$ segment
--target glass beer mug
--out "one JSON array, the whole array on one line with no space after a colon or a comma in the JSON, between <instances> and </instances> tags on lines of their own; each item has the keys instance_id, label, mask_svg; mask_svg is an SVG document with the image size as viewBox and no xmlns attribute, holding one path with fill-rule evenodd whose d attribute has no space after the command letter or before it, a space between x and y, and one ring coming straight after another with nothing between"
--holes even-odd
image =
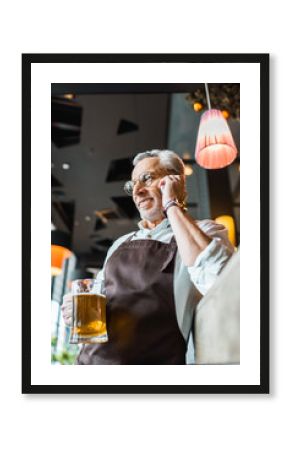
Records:
<instances>
[{"instance_id":1,"label":"glass beer mug","mask_svg":"<svg viewBox=\"0 0 290 450\"><path fill-rule=\"evenodd\" d=\"M72 283L72 295L73 299L72 308L72 325L70 339L70 343L91 343L91 344L108 342L108 338L106 324L106 298L103 283L94 279L84 279L82 280L74 280Z\"/></svg>"}]
</instances>

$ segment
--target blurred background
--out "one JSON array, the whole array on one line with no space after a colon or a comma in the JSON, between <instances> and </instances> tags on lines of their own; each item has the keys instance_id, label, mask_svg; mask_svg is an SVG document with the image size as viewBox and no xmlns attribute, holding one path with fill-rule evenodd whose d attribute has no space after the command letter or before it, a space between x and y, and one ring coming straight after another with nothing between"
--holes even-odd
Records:
<instances>
[{"instance_id":1,"label":"blurred background","mask_svg":"<svg viewBox=\"0 0 290 450\"><path fill-rule=\"evenodd\" d=\"M137 153L153 149L171 149L181 156L186 166L188 198L188 211L196 219L210 218L228 224L232 242L238 248L240 239L240 84L226 84L208 84L211 107L220 110L229 127L238 152L237 156L231 164L221 169L205 169L196 162L195 151L201 116L207 109L205 84L52 84L51 109L51 208L52 254L51 298L52 312L52 338L51 343L53 364L72 364L79 346L68 344L69 330L62 321L60 310L63 295L69 291L72 279L94 277L102 267L108 249L116 238L136 229L139 217L132 200L123 190L124 182L131 178L132 160Z\"/></svg>"}]
</instances>

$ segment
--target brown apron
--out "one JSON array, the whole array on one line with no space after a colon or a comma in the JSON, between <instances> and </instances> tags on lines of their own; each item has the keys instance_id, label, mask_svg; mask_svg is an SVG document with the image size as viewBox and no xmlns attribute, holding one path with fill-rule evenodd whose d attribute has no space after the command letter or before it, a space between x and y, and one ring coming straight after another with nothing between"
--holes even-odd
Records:
<instances>
[{"instance_id":1,"label":"brown apron","mask_svg":"<svg viewBox=\"0 0 290 450\"><path fill-rule=\"evenodd\" d=\"M173 290L173 282L174 264L177 247L174 237L169 244L154 240L133 240L131 235L124 243L120 245L108 260L105 269L105 284L107 299L107 326L109 342L101 344L84 344L75 364L89 364L93 365L106 364L147 364L185 364L186 344L177 322Z\"/></svg>"}]
</instances>

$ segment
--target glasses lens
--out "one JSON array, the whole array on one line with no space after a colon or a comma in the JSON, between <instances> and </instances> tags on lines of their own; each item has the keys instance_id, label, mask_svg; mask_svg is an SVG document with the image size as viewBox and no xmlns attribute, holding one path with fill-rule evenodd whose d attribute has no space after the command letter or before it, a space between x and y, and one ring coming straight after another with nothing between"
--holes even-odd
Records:
<instances>
[{"instance_id":1,"label":"glasses lens","mask_svg":"<svg viewBox=\"0 0 290 450\"><path fill-rule=\"evenodd\" d=\"M150 186L153 180L152 174L148 172L146 172L140 176L140 181L143 185Z\"/></svg>"},{"instance_id":2,"label":"glasses lens","mask_svg":"<svg viewBox=\"0 0 290 450\"><path fill-rule=\"evenodd\" d=\"M132 196L133 190L133 182L131 181L127 181L124 186L124 191L128 194L126 195Z\"/></svg>"}]
</instances>

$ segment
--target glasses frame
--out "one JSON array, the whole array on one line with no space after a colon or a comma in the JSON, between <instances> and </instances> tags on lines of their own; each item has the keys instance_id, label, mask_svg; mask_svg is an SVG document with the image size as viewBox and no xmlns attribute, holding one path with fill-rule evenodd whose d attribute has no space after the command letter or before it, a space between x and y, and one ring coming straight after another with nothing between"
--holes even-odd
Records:
<instances>
[{"instance_id":1,"label":"glasses frame","mask_svg":"<svg viewBox=\"0 0 290 450\"><path fill-rule=\"evenodd\" d=\"M124 185L124 190L129 196L133 196L134 187L135 187L137 183L139 183L143 186L147 186L147 187L151 186L153 181L159 178L158 177L153 175L159 173L157 172L146 171L139 175L139 176L137 180L128 180ZM149 176L148 180L143 178L147 176Z\"/></svg>"},{"instance_id":2,"label":"glasses frame","mask_svg":"<svg viewBox=\"0 0 290 450\"><path fill-rule=\"evenodd\" d=\"M143 186L147 186L148 187L152 185L153 181L157 180L157 179L170 174L175 175L180 175L175 171L171 170L171 171L164 169L164 173L161 174L160 172L156 171L157 172L146 171L139 175L138 180L129 180L125 183L123 188L127 195L132 197L133 195L134 188L138 182L142 184ZM142 181L142 177L147 176L145 175L149 175L150 179Z\"/></svg>"}]
</instances>

